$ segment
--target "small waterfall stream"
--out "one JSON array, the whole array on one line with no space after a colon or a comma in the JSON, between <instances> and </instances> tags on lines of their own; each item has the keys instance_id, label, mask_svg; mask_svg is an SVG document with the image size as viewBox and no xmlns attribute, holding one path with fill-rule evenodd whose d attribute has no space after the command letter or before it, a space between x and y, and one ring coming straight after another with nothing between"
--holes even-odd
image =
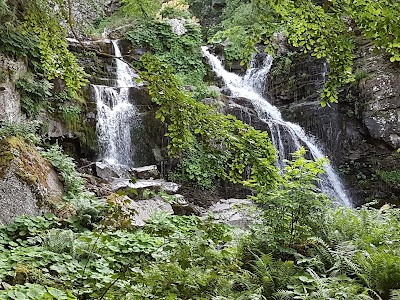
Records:
<instances>
[{"instance_id":1,"label":"small waterfall stream","mask_svg":"<svg viewBox=\"0 0 400 300\"><path fill-rule=\"evenodd\" d=\"M284 121L278 108L270 104L262 95L263 85L272 65L273 60L271 56L267 56L261 67L257 68L254 60L250 68L243 77L229 72L225 70L220 60L215 56L209 52L207 47L202 47L203 54L208 60L217 76L222 78L224 82L231 91L233 96L247 99L253 104L260 119L265 122L270 130L270 134L271 140L278 152L278 167L283 168L285 164L284 160L289 157L288 148L294 150L299 149L302 145L307 148L314 159L325 157L324 153L317 145L313 139L305 133L303 129L298 125L290 122ZM324 168L325 172L321 179L321 189L327 194L337 199L342 204L346 206L353 206L345 191L343 186L338 176L330 165L325 164ZM289 141L290 147L284 145L283 138L283 134Z\"/></svg>"},{"instance_id":2,"label":"small waterfall stream","mask_svg":"<svg viewBox=\"0 0 400 300\"><path fill-rule=\"evenodd\" d=\"M117 40L112 42L115 57L114 62L115 66L116 86L92 85L93 92L97 107L98 114L97 119L97 129L100 152L100 158L105 162L112 165L117 164L130 166L135 164L132 160L132 150L131 133L132 127L139 126L140 122L139 114L134 105L129 102L129 97L130 87L136 86L135 79L138 77L130 66L121 60L122 56Z\"/></svg>"}]
</instances>

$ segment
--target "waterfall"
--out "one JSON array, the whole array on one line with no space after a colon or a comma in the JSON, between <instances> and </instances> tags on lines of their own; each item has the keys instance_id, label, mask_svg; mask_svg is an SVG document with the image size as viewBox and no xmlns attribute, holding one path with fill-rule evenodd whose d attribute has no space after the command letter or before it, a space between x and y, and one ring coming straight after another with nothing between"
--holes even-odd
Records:
<instances>
[{"instance_id":1,"label":"waterfall","mask_svg":"<svg viewBox=\"0 0 400 300\"><path fill-rule=\"evenodd\" d=\"M293 152L303 146L307 148L313 159L323 158L326 157L323 151L317 145L311 136L308 136L302 128L298 125L290 122L284 121L278 108L272 105L262 96L263 86L272 65L273 60L271 56L267 56L260 68L257 68L255 60L252 61L250 68L243 77L229 72L224 69L220 60L215 56L209 52L207 47L202 47L203 54L208 60L217 76L222 78L224 82L231 91L233 96L244 98L251 102L255 108L260 119L265 122L270 130L270 134L271 140L278 152L278 167L283 168L285 164L284 160L289 157L288 148L283 141L283 135L287 138L290 144L289 149ZM331 165L325 163L324 168L325 173L321 177L321 188L323 192L335 198L342 204L346 206L352 206L351 202L345 191L341 182Z\"/></svg>"},{"instance_id":2,"label":"waterfall","mask_svg":"<svg viewBox=\"0 0 400 300\"><path fill-rule=\"evenodd\" d=\"M114 63L115 66L116 86L96 85L92 84L93 94L96 102L98 114L97 117L97 130L99 145L100 158L105 162L112 165L117 164L130 166L135 164L132 158L131 127L140 126L140 119L139 114L134 105L129 102L130 87L136 86L135 79L138 77L130 66L121 59L122 55L117 41L112 41L115 56Z\"/></svg>"}]
</instances>

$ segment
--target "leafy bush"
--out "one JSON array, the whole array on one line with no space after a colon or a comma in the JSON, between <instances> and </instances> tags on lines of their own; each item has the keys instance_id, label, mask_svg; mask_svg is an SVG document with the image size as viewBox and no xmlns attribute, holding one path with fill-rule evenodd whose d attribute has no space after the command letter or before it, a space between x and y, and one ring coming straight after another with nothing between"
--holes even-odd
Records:
<instances>
[{"instance_id":1,"label":"leafy bush","mask_svg":"<svg viewBox=\"0 0 400 300\"><path fill-rule=\"evenodd\" d=\"M203 189L213 189L217 184L216 180L220 174L222 174L226 164L229 159L229 154L222 153L208 153L202 145L197 145L192 149L182 158L181 158L176 171L175 171L167 176L172 180L176 180L188 184L192 184L196 187Z\"/></svg>"},{"instance_id":2,"label":"leafy bush","mask_svg":"<svg viewBox=\"0 0 400 300\"><path fill-rule=\"evenodd\" d=\"M31 66L38 71L42 70L41 69L40 64L40 54L37 42L37 38L33 35L29 33L22 33L18 30L11 26L0 25L0 35L1 37L0 52L10 57L17 58L28 58Z\"/></svg>"},{"instance_id":3,"label":"leafy bush","mask_svg":"<svg viewBox=\"0 0 400 300\"><path fill-rule=\"evenodd\" d=\"M54 85L45 79L39 80L34 78L33 75L27 75L17 81L16 86L19 91L21 95L21 105L22 111L26 113L28 117L32 117L38 115L41 109L48 108L48 98L52 95L51 91Z\"/></svg>"},{"instance_id":4,"label":"leafy bush","mask_svg":"<svg viewBox=\"0 0 400 300\"><path fill-rule=\"evenodd\" d=\"M308 238L316 235L319 230L324 218L324 208L328 204L327 197L319 191L316 185L318 174L323 173L323 164L328 162L324 160L310 161L304 158L306 150L302 148L293 154L294 161L288 163L284 170L280 186L275 189L269 189L258 185L257 181L254 185L258 192L258 194L252 198L255 202L260 203L263 210L263 225L266 231L271 230L269 246L272 252L277 250L284 252L286 248L296 247Z\"/></svg>"},{"instance_id":5,"label":"leafy bush","mask_svg":"<svg viewBox=\"0 0 400 300\"><path fill-rule=\"evenodd\" d=\"M262 299L258 288L251 284L249 274L237 272L238 262L235 258L235 245L229 244L232 239L230 227L203 221L196 217L184 217L157 215L141 230L127 230L72 233L67 229L46 229L52 227L45 227L37 233L35 244L24 243L20 246L8 240L4 241L4 251L0 251L0 277L4 284L8 284L8 290L0 292L0 299L12 299L15 294L28 299L33 295L40 294L33 299L40 299L44 294L49 299L98 299L102 297L106 299L163 299L167 296L172 299ZM44 289L55 298L42 293ZM235 284L241 284L241 289L235 288ZM20 283L15 285L16 277Z\"/></svg>"},{"instance_id":6,"label":"leafy bush","mask_svg":"<svg viewBox=\"0 0 400 300\"><path fill-rule=\"evenodd\" d=\"M400 187L400 170L393 170L391 171L377 171L378 178L379 178L389 185Z\"/></svg>"},{"instance_id":7,"label":"leafy bush","mask_svg":"<svg viewBox=\"0 0 400 300\"><path fill-rule=\"evenodd\" d=\"M14 136L18 137L28 142L33 144L37 144L41 141L40 137L36 134L38 130L39 126L38 122L33 121L31 122L5 122L1 124L0 131L0 140L3 139Z\"/></svg>"}]
</instances>

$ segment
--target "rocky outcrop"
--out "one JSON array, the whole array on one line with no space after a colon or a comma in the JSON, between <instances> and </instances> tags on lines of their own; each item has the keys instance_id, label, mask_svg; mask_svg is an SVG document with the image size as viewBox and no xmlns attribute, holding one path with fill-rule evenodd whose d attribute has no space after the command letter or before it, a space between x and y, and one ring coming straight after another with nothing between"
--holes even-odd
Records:
<instances>
[{"instance_id":1,"label":"rocky outcrop","mask_svg":"<svg viewBox=\"0 0 400 300\"><path fill-rule=\"evenodd\" d=\"M105 16L109 16L119 8L121 1L117 0L93 0L89 1L81 0L75 0L71 2L71 12L74 22L74 33L79 34L80 37L85 36L85 29L92 28L93 24L100 18L104 18ZM74 35L70 28L67 27L70 35Z\"/></svg>"},{"instance_id":2,"label":"rocky outcrop","mask_svg":"<svg viewBox=\"0 0 400 300\"><path fill-rule=\"evenodd\" d=\"M27 67L25 62L21 60L15 60L7 57L0 53L0 121L15 121L19 120L21 116L20 107L20 96L16 89L15 85L16 81L22 77L27 71Z\"/></svg>"},{"instance_id":3,"label":"rocky outcrop","mask_svg":"<svg viewBox=\"0 0 400 300\"><path fill-rule=\"evenodd\" d=\"M59 180L58 175L47 161L41 157L39 153L32 146L25 143L17 138L14 137L0 141L0 150L1 154L0 163L0 223L7 223L13 220L16 216L25 215L39 215L46 211L55 207L58 202L60 202L63 190L63 186Z\"/></svg>"},{"instance_id":4,"label":"rocky outcrop","mask_svg":"<svg viewBox=\"0 0 400 300\"><path fill-rule=\"evenodd\" d=\"M107 201L114 209L113 214L109 215L105 222L108 225L114 227L121 228L133 226L139 227L144 226L149 219L155 214L160 213L169 214L173 214L174 212L171 205L163 200L163 198L157 195L153 198L145 200L133 200L127 196L120 196L116 194L113 194L108 197Z\"/></svg>"},{"instance_id":5,"label":"rocky outcrop","mask_svg":"<svg viewBox=\"0 0 400 300\"><path fill-rule=\"evenodd\" d=\"M163 191L169 194L176 194L181 186L173 182L168 182L164 180L160 179L138 180L134 182L128 179L116 179L111 182L111 187L114 192L123 192L129 194L142 195L144 191L151 191L156 192Z\"/></svg>"}]
</instances>

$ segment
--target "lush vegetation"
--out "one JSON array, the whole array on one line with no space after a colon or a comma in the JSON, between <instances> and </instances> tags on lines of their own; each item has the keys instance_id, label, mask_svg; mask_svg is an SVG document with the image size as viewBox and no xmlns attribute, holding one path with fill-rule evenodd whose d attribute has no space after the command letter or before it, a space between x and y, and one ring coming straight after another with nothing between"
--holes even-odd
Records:
<instances>
[{"instance_id":1,"label":"lush vegetation","mask_svg":"<svg viewBox=\"0 0 400 300\"><path fill-rule=\"evenodd\" d=\"M81 88L88 82L82 67L78 65L76 58L68 49L68 44L66 39L67 31L66 24L73 26L73 21L70 15L70 1L55 0L49 1L1 0L0 5L0 53L12 58L21 60L26 62L28 66L28 72L21 77L24 71L17 71L15 75L13 70L5 70L4 75L14 82L21 96L21 111L31 120L40 120L41 113L45 112L53 118L64 121L68 128L76 130L83 128L80 114L83 101ZM48 124L41 117L43 132Z\"/></svg>"},{"instance_id":2,"label":"lush vegetation","mask_svg":"<svg viewBox=\"0 0 400 300\"><path fill-rule=\"evenodd\" d=\"M239 299L337 299L397 299L400 288L399 239L400 226L399 211L388 206L376 209L366 207L358 209L330 206L326 196L321 194L315 184L317 174L321 172L322 161L313 162L304 159L304 149L295 154L296 160L288 164L281 180L281 185L271 189L258 185L259 195L252 198L259 206L259 218L250 231L238 233L232 228L195 217L156 215L140 230L129 226L120 227L114 220L126 217L123 211L116 210L110 204L97 212L97 218L85 223L87 211L79 211L75 217L65 220L48 213L42 217L23 217L6 226L0 227L0 279L5 290L0 290L0 299L122 299ZM71 161L53 147L46 155L61 172L73 171ZM65 181L78 180L73 186L80 187L79 176L62 173ZM77 187L73 193L81 193Z\"/></svg>"},{"instance_id":3,"label":"lush vegetation","mask_svg":"<svg viewBox=\"0 0 400 300\"><path fill-rule=\"evenodd\" d=\"M4 53L19 57L27 57L32 59L37 72L40 72L43 76L49 80L60 78L65 81L68 91L73 97L77 97L80 92L80 88L86 84L85 74L82 69L77 63L75 58L72 53L67 50L66 30L61 22L66 22L72 26L72 21L70 15L70 2L61 0L49 1L44 1L38 0L34 1L14 0L5 1L1 0L1 4L0 17L5 20L0 27L1 32L3 32L2 38L5 42L0 48L0 50ZM58 6L58 10L53 8Z\"/></svg>"},{"instance_id":4,"label":"lush vegetation","mask_svg":"<svg viewBox=\"0 0 400 300\"><path fill-rule=\"evenodd\" d=\"M129 208L127 201L141 200L152 193L111 194L105 200L88 191L85 180L77 170L73 159L64 154L60 146L42 144L37 122L1 123L0 140L15 136L32 145L41 145L40 153L56 170L64 187L63 198L51 208L55 214L47 213L40 217L18 217L11 224L0 226L0 299L74 300L101 299L227 300L304 299L400 299L400 211L387 205L378 209L367 206L356 209L335 206L317 185L326 160L309 161L305 158L306 150L300 149L280 172L275 166L276 152L266 132L262 132L197 100L210 94L203 79L206 74L199 47L202 43L201 27L189 12L187 2L181 1L123 0L121 8L115 15L98 21L97 28L102 30L105 24L121 25L121 18L135 25L126 27L124 34L133 47L142 48L147 52L136 65L157 109L156 118L167 126L169 156L177 161L177 166L168 177L192 188L211 190L223 181L250 188L258 216L246 231L196 216L155 215L141 228L132 227L131 220L137 212ZM273 51L274 32L284 31L292 45L305 52L328 61L330 66L329 80L323 92L324 100L336 101L338 87L353 80L351 72L355 36L361 35L374 41L378 47L386 49L393 61L399 61L399 3L394 1L360 1L262 0L248 1L228 0L219 23L208 32L213 34L212 43L224 43L227 60L243 59L254 53L254 44L266 42L268 50ZM57 115L68 123L71 129L79 126L81 109L78 98L86 76L72 54L67 50L66 29L59 21L63 21L73 32L70 1L58 0L0 0L0 52L12 57L29 61L29 72L16 83L21 95L22 110L32 119L44 110ZM376 172L376 176L389 185L398 186L400 181L398 170ZM289 56L279 58L280 72L286 72ZM55 87L60 79L67 87L59 92ZM165 201L174 201L174 196L159 193ZM358 74L359 81L366 74Z\"/></svg>"},{"instance_id":5,"label":"lush vegetation","mask_svg":"<svg viewBox=\"0 0 400 300\"><path fill-rule=\"evenodd\" d=\"M286 0L282 1L266 0L257 0L241 4L230 0L226 10L228 18L222 22L222 30L213 37L212 42L228 44L227 51L228 58L235 59L248 59L255 50L253 45L263 42L267 45L267 51L274 52L274 34L278 32L285 32L289 42L295 47L318 58L325 58L329 64L329 78L322 93L322 104L326 105L326 101L337 102L338 88L355 80L352 73L353 55L356 40L358 36L369 39L379 48L385 49L390 56L392 62L400 60L400 33L397 25L400 21L399 17L400 5L397 1L375 1L371 0L351 1L298 1ZM254 20L252 23L247 20Z\"/></svg>"}]
</instances>

